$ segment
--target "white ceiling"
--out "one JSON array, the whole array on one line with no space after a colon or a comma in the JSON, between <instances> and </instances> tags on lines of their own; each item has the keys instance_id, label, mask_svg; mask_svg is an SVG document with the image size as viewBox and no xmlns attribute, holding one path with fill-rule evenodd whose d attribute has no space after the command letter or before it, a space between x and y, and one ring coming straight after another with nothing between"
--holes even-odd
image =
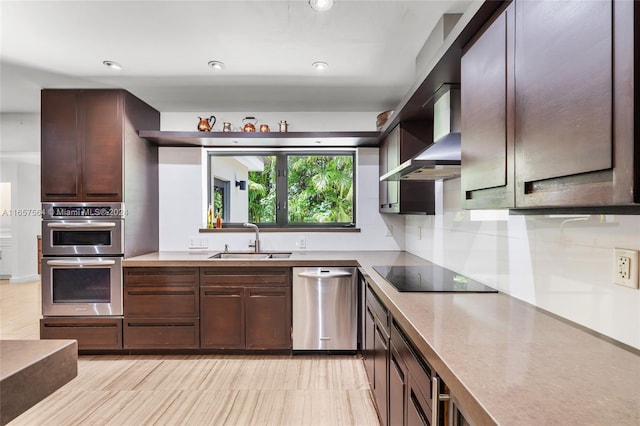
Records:
<instances>
[{"instance_id":1,"label":"white ceiling","mask_svg":"<svg viewBox=\"0 0 640 426\"><path fill-rule=\"evenodd\" d=\"M415 81L415 62L416 56L442 14L464 12L470 0L422 0L398 1L337 0L329 12L316 12L308 6L307 0L213 0L203 1L157 0L128 1L72 0L0 0L1 47L0 54L0 112L39 112L40 88L90 88L107 87L127 89L161 111L382 111L395 107ZM315 61L326 61L330 68L320 74L310 66ZM125 68L120 71L111 70L101 63L105 60L117 61ZM225 70L215 71L207 65L212 59L226 63Z\"/></svg>"}]
</instances>

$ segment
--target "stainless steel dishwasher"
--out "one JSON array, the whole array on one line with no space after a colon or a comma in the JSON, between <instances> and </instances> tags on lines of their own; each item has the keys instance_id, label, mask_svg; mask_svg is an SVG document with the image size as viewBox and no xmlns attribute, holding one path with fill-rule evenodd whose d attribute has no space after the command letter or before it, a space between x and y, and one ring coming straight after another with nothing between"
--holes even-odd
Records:
<instances>
[{"instance_id":1,"label":"stainless steel dishwasher","mask_svg":"<svg viewBox=\"0 0 640 426\"><path fill-rule=\"evenodd\" d=\"M292 322L294 351L357 351L357 281L356 268L350 267L315 267L313 268L293 268L293 289L292 293L293 315Z\"/></svg>"}]
</instances>

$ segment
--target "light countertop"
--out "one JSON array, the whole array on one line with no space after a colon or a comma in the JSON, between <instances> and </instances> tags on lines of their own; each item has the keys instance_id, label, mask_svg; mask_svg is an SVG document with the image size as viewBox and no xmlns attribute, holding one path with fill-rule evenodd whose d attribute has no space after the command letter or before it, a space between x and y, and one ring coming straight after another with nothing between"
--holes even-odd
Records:
<instances>
[{"instance_id":1,"label":"light countertop","mask_svg":"<svg viewBox=\"0 0 640 426\"><path fill-rule=\"evenodd\" d=\"M420 265L425 260L405 252L371 251L294 252L289 259L251 261L221 260L207 260L215 251L196 253L183 252L159 252L123 260L124 267L149 266L359 266L380 298L417 348L446 383L466 416L477 424L526 425L640 425L640 351L627 349L503 293L400 293L372 269L377 265Z\"/></svg>"}]
</instances>

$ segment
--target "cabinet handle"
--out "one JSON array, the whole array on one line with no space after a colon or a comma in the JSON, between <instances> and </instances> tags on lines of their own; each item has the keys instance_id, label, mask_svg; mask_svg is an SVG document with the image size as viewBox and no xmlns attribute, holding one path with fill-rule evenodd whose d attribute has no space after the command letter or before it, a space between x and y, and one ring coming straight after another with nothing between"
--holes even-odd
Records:
<instances>
[{"instance_id":1,"label":"cabinet handle","mask_svg":"<svg viewBox=\"0 0 640 426\"><path fill-rule=\"evenodd\" d=\"M88 223L84 222L78 223L68 223L56 222L54 223L47 223L47 227L56 229L60 228L64 229L85 228L94 228L98 229L105 228L114 228L117 224L113 222L92 222Z\"/></svg>"},{"instance_id":2,"label":"cabinet handle","mask_svg":"<svg viewBox=\"0 0 640 426\"><path fill-rule=\"evenodd\" d=\"M128 293L129 295L142 296L149 296L153 295L162 296L170 296L189 295L193 295L196 293L193 291L155 291L133 290L129 290Z\"/></svg>"},{"instance_id":3,"label":"cabinet handle","mask_svg":"<svg viewBox=\"0 0 640 426\"><path fill-rule=\"evenodd\" d=\"M101 198L108 197L115 197L119 196L119 193L89 193L89 192L85 194L89 197L93 197L98 198L103 197Z\"/></svg>"},{"instance_id":4,"label":"cabinet handle","mask_svg":"<svg viewBox=\"0 0 640 426\"><path fill-rule=\"evenodd\" d=\"M90 258L86 259L86 258L82 260L51 260L47 261L47 265L52 266L106 266L115 265L115 260L93 260Z\"/></svg>"},{"instance_id":5,"label":"cabinet handle","mask_svg":"<svg viewBox=\"0 0 640 426\"><path fill-rule=\"evenodd\" d=\"M234 297L241 297L241 293L229 293L223 292L209 291L205 291L204 294L206 296L215 296Z\"/></svg>"},{"instance_id":6,"label":"cabinet handle","mask_svg":"<svg viewBox=\"0 0 640 426\"><path fill-rule=\"evenodd\" d=\"M433 397L432 418L431 426L438 426L440 414L439 413L439 402L447 402L451 399L449 394L440 394L440 378L435 375L432 379L432 393Z\"/></svg>"},{"instance_id":7,"label":"cabinet handle","mask_svg":"<svg viewBox=\"0 0 640 426\"><path fill-rule=\"evenodd\" d=\"M126 325L129 327L150 328L151 327L194 327L196 323L192 322L174 322L142 323L130 322Z\"/></svg>"}]
</instances>

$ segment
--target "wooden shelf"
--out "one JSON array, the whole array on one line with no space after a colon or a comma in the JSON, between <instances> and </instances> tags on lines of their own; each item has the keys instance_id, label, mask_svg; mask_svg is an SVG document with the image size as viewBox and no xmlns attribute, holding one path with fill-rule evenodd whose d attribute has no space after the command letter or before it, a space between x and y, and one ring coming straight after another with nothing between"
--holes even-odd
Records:
<instances>
[{"instance_id":1,"label":"wooden shelf","mask_svg":"<svg viewBox=\"0 0 640 426\"><path fill-rule=\"evenodd\" d=\"M160 131L140 130L138 135L160 146L175 147L249 147L253 148L276 147L303 147L307 148L320 147L375 147L379 145L380 132L374 131L348 131L326 132L238 132Z\"/></svg>"}]
</instances>

